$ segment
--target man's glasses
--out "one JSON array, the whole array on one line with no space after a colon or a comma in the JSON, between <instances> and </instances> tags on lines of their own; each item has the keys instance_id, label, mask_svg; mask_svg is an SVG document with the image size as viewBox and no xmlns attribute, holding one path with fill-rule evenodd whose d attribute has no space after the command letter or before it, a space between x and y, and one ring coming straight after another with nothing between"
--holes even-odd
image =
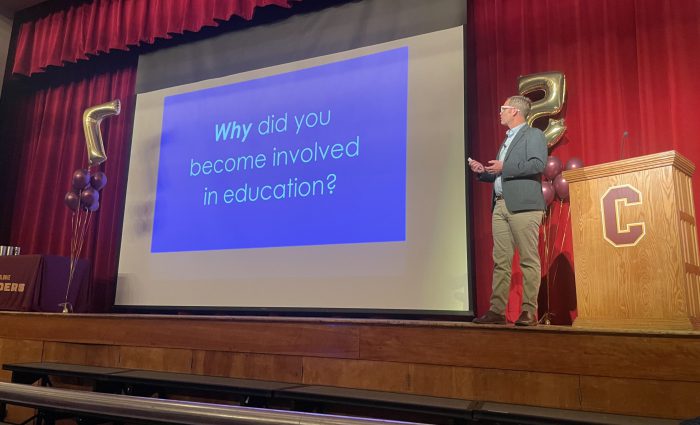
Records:
<instances>
[{"instance_id":1,"label":"man's glasses","mask_svg":"<svg viewBox=\"0 0 700 425\"><path fill-rule=\"evenodd\" d=\"M510 106L501 106L500 108L500 112L498 113L501 113L505 111L505 110L512 109L517 109L516 107Z\"/></svg>"}]
</instances>

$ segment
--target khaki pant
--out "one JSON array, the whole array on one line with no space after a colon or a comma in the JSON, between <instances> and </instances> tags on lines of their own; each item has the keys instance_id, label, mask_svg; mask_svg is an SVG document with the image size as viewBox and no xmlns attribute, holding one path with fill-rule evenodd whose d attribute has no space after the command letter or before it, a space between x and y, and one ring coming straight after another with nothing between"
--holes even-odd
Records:
<instances>
[{"instance_id":1,"label":"khaki pant","mask_svg":"<svg viewBox=\"0 0 700 425\"><path fill-rule=\"evenodd\" d=\"M530 211L514 213L510 213L506 207L504 200L498 199L495 205L492 216L492 230L494 242L493 254L494 268L492 288L493 290L490 302L492 311L504 315L509 294L514 248L517 246L520 257L520 265L523 275L523 290L522 311L528 311L533 314L537 314L537 300L541 278L541 266L538 248L539 238L539 228L543 215L543 211Z\"/></svg>"}]
</instances>

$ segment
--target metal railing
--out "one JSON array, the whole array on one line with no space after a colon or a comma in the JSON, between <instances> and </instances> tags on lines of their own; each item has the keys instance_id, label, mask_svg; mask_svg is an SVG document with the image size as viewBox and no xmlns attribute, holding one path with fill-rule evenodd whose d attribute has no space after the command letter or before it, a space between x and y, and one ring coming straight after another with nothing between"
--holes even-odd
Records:
<instances>
[{"instance_id":1,"label":"metal railing","mask_svg":"<svg viewBox=\"0 0 700 425\"><path fill-rule=\"evenodd\" d=\"M172 400L157 399L111 394L33 386L0 382L0 401L10 404L22 405L52 412L65 412L81 416L120 420L133 420L164 424L211 425L226 424L247 425L404 425L417 423L364 418L285 411Z\"/></svg>"}]
</instances>

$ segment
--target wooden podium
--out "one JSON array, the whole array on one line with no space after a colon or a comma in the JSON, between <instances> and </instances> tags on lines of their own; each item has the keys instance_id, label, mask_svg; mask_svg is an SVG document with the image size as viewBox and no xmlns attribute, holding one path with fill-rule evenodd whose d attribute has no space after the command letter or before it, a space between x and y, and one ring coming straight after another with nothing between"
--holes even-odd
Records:
<instances>
[{"instance_id":1,"label":"wooden podium","mask_svg":"<svg viewBox=\"0 0 700 425\"><path fill-rule=\"evenodd\" d=\"M687 159L674 151L667 152L565 171L564 178L569 182L578 314L573 326L633 329L672 329L681 330L700 329L700 270L691 177L696 167Z\"/></svg>"}]
</instances>

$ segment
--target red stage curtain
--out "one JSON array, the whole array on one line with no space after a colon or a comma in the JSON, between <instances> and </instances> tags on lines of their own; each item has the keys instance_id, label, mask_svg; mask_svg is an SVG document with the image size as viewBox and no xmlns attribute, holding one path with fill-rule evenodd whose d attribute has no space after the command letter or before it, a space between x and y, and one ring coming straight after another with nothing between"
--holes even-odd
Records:
<instances>
[{"instance_id":1,"label":"red stage curtain","mask_svg":"<svg viewBox=\"0 0 700 425\"><path fill-rule=\"evenodd\" d=\"M484 161L494 157L504 129L498 125L498 105L517 90L517 76L555 69L567 75L568 97L564 116L569 127L564 140L551 152L565 161L575 155L590 165L619 159L621 133L629 131L624 154L628 157L675 149L700 165L700 150L694 140L700 132L700 120L693 114L700 81L693 73L700 68L700 58L691 46L700 38L700 1L686 0L471 0L468 29L471 33L468 75L470 156ZM86 251L95 263L94 274L97 281L114 282L124 186L132 116L135 63L134 56L121 68L41 88L14 98L15 128L5 136L7 142L19 143L13 160L20 169L17 199L2 199L13 204L12 241L28 253L68 253L70 212L61 204L72 170L86 163L80 117L84 108L119 96L124 103L121 116L108 119L102 126L109 157L105 171L110 179ZM96 0L21 26L14 72L30 75L48 67L145 42L200 25L215 24L222 3L238 5L228 17L267 3L284 4L288 2L179 0ZM487 310L491 282L490 185L475 183L472 195L478 313ZM570 227L565 231L568 209L565 203L561 211L554 208L549 236L558 235L552 247L560 267L545 267L552 277L556 268L558 276L553 286L553 308L560 322L570 321L572 283ZM513 319L519 308L519 285L514 286L508 315ZM700 181L694 181L696 199L700 200Z\"/></svg>"},{"instance_id":2,"label":"red stage curtain","mask_svg":"<svg viewBox=\"0 0 700 425\"><path fill-rule=\"evenodd\" d=\"M700 166L700 148L696 140L700 134L700 118L695 116L700 90L700 59L694 46L700 38L700 1L691 0L474 0L469 2L469 29L473 38L469 52L472 71L469 80L469 125L470 157L484 161L494 158L504 134L498 120L498 107L508 96L516 93L518 75L556 70L564 72L567 80L567 104L564 114L568 128L565 139L549 153L564 161L579 156L588 166L620 159L621 139L624 131L630 132L624 148L625 158L675 149ZM490 215L490 185L475 183L472 197L477 289L477 311L483 313L488 309L492 273ZM568 206L565 202L560 219L558 205L554 210L550 239L557 233L554 259L558 258L559 266L549 267L550 279L557 268L557 278L552 287L552 306L560 323L569 323L574 296L570 226L566 226ZM521 275L516 273L508 312L511 319L515 318L520 306ZM700 202L700 182L697 172L693 182L695 199ZM559 256L563 238L563 254Z\"/></svg>"},{"instance_id":3,"label":"red stage curtain","mask_svg":"<svg viewBox=\"0 0 700 425\"><path fill-rule=\"evenodd\" d=\"M130 46L153 43L157 38L168 39L173 34L181 34L185 31L198 32L202 27L219 25L217 21L226 21L235 15L250 21L256 8L269 5L289 7L289 0L96 0L68 8L20 25L16 56L13 66L13 73L27 75L45 71L48 66L62 66L66 63L89 59L89 55L97 55L114 50L128 50Z\"/></svg>"},{"instance_id":4,"label":"red stage curtain","mask_svg":"<svg viewBox=\"0 0 700 425\"><path fill-rule=\"evenodd\" d=\"M83 109L115 99L122 99L122 111L120 115L106 119L102 124L102 133L108 158L102 167L108 179L108 183L101 193L99 211L92 216L92 224L84 245L83 256L92 260L94 285L98 292L90 295L93 310L102 311L108 309L112 302L121 227L124 196L135 96L136 56L121 63L121 68L96 73L58 85L51 85L17 97L15 122L22 124L10 137L9 142L22 144L11 162L18 166L17 193L14 200L11 233L11 240L22 248L22 254L38 254L47 253L70 256L71 212L64 204L63 199L70 186L73 170L87 166L86 148L81 119Z\"/></svg>"},{"instance_id":5,"label":"red stage curtain","mask_svg":"<svg viewBox=\"0 0 700 425\"><path fill-rule=\"evenodd\" d=\"M21 246L23 254L45 254L70 255L71 213L63 203L63 197L69 189L72 172L88 164L81 119L85 108L119 98L122 102L121 115L106 119L101 126L108 160L101 166L108 178L108 183L101 193L100 210L95 214L82 255L92 261L95 293L90 294L90 311L107 311L113 302L131 134L135 104L135 84L137 57L135 53L109 55L78 66L74 65L25 80L11 82L3 94L5 108L4 143L9 153L3 160L12 170L5 170L6 175L16 176L16 190L0 194L5 229L9 228L11 244ZM153 42L155 38L166 38L172 33L197 30L235 15L250 19L256 7L272 4L288 6L287 0L97 0L51 14L36 21L21 24L14 72L29 75L43 70L48 65L61 65L114 49L128 49L129 45Z\"/></svg>"}]
</instances>

